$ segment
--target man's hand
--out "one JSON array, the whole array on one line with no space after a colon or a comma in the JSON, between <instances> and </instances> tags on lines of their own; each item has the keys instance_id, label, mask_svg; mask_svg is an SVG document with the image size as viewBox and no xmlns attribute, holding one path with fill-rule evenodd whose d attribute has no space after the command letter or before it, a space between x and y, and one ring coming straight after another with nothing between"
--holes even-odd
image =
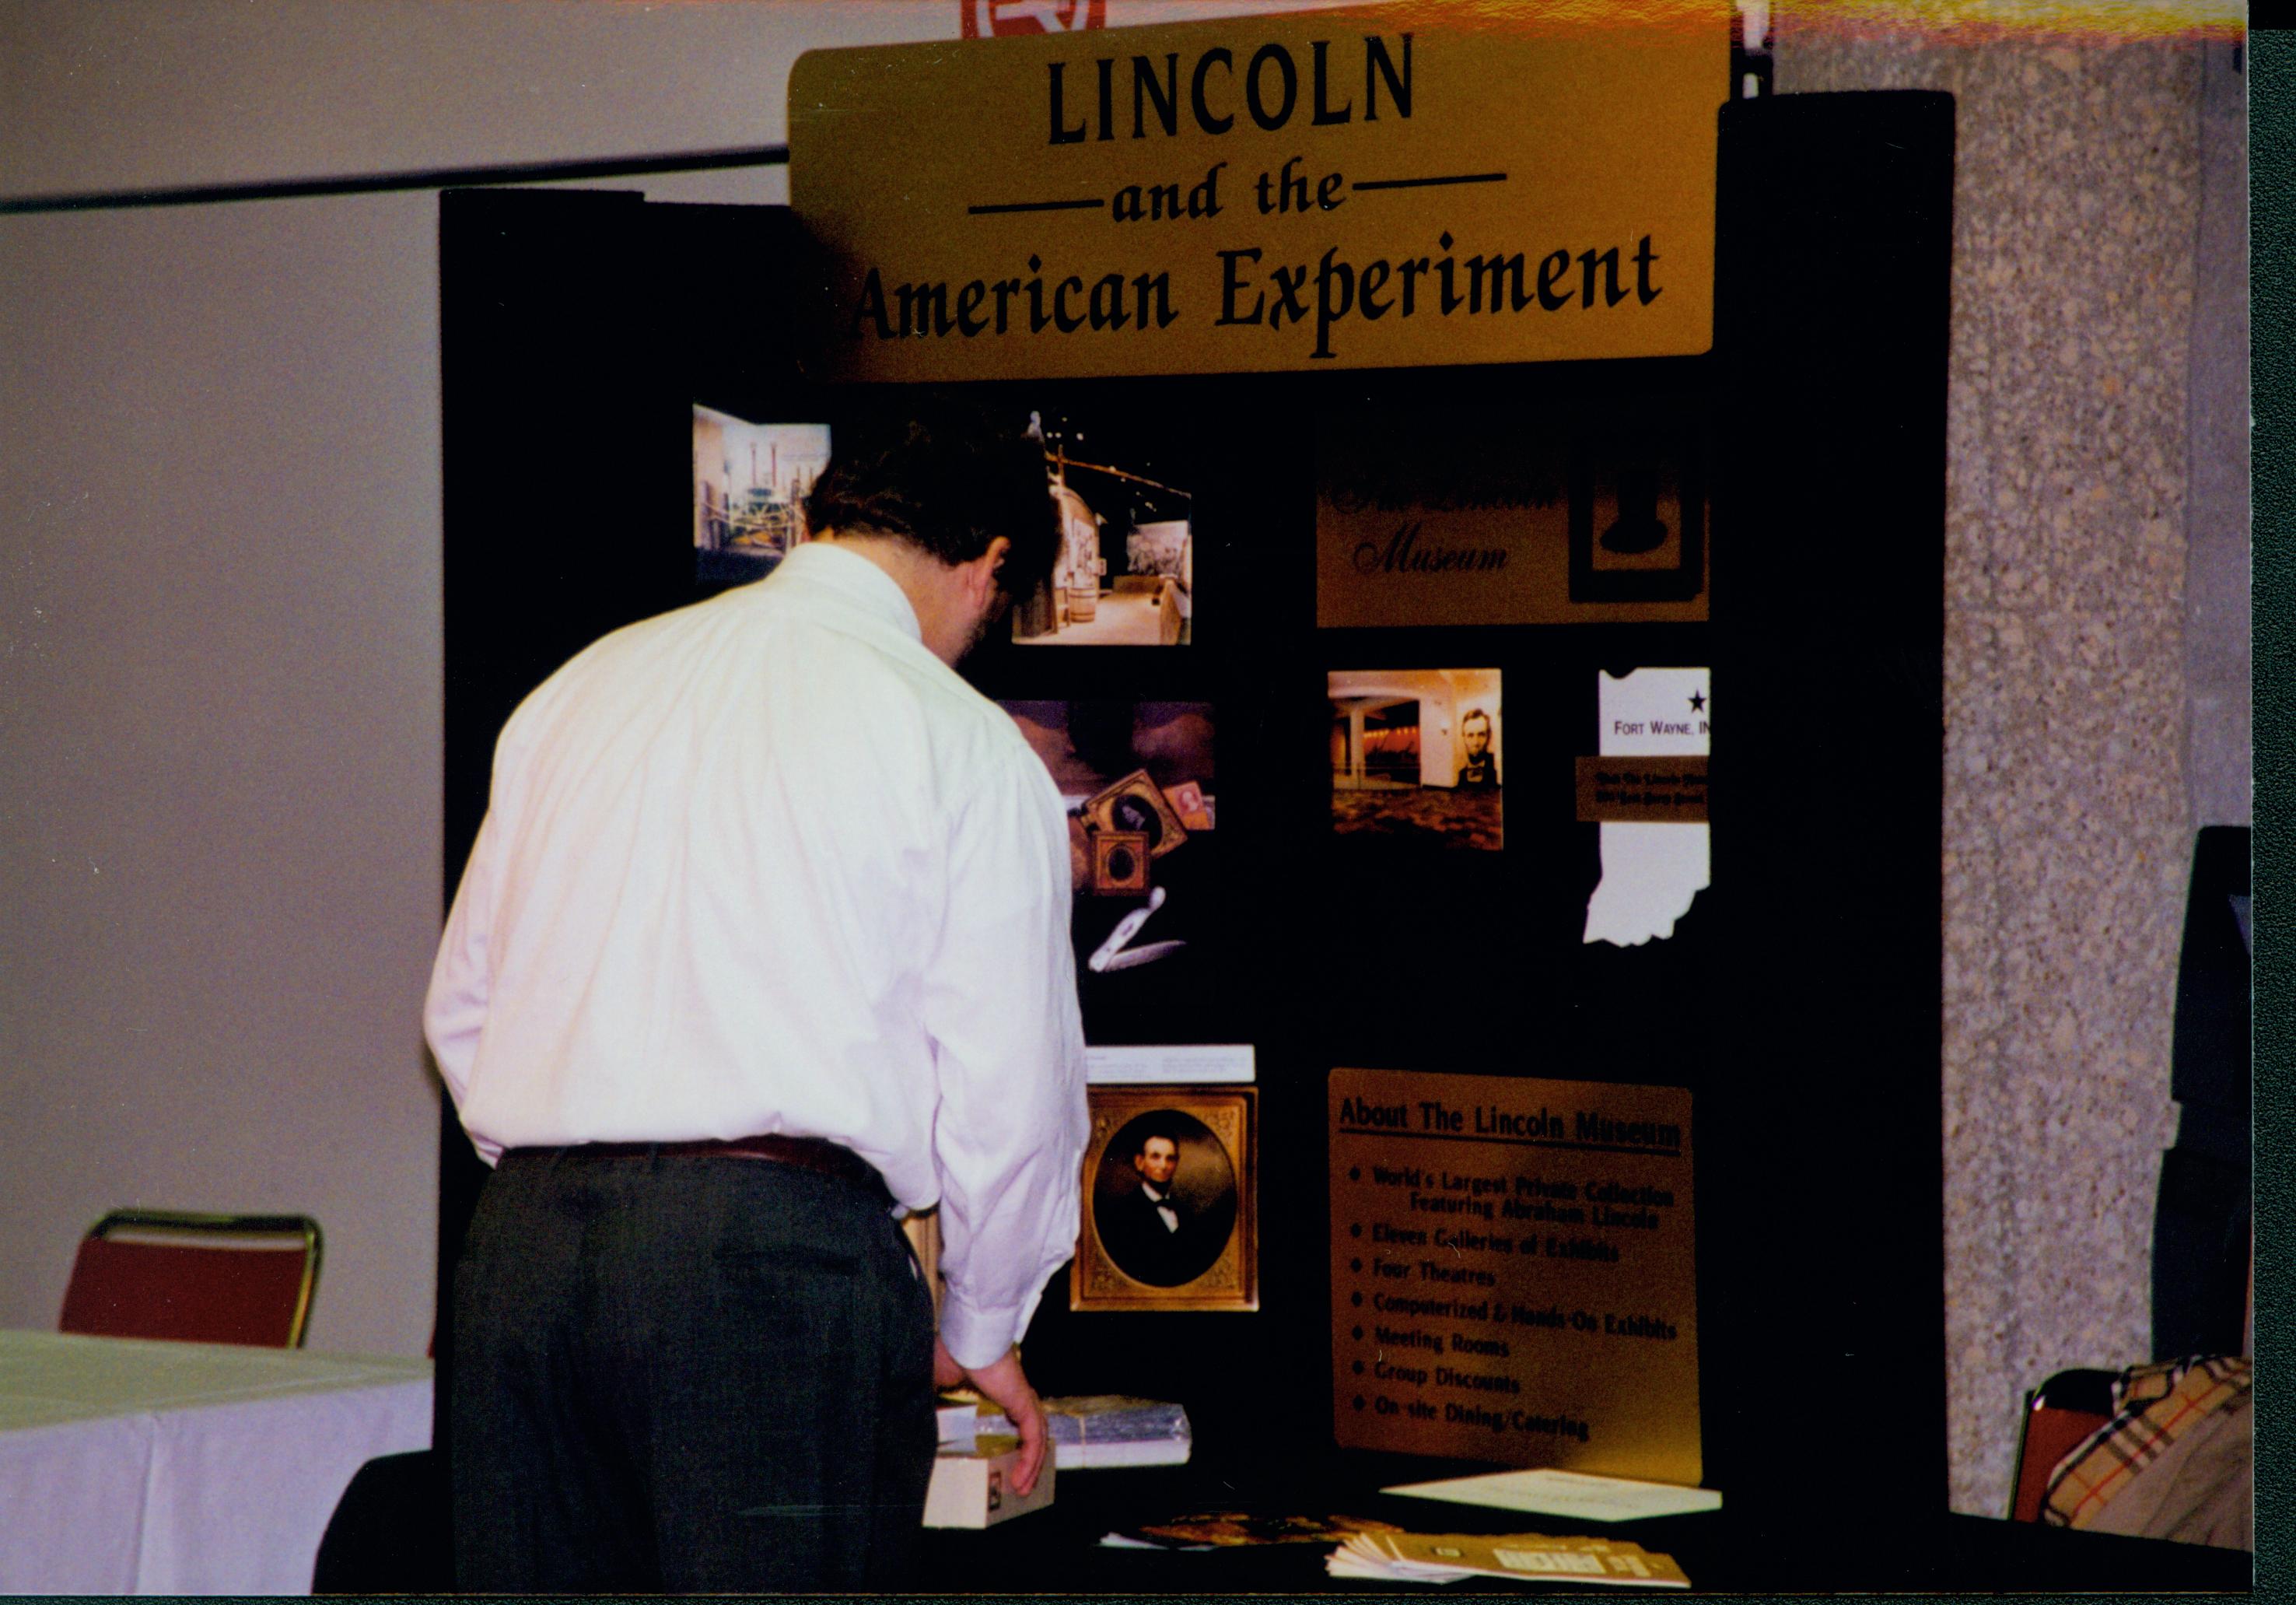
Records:
<instances>
[{"instance_id":1,"label":"man's hand","mask_svg":"<svg viewBox=\"0 0 2296 1605\"><path fill-rule=\"evenodd\" d=\"M1009 1349L997 1361L978 1370L962 1367L936 1337L934 1362L935 1385L947 1387L964 1380L1002 1409L1020 1436L1020 1456L1013 1471L1013 1485L1015 1493L1024 1497L1034 1490L1046 1460L1049 1445L1047 1425L1038 1396L1026 1377L1016 1349Z\"/></svg>"}]
</instances>

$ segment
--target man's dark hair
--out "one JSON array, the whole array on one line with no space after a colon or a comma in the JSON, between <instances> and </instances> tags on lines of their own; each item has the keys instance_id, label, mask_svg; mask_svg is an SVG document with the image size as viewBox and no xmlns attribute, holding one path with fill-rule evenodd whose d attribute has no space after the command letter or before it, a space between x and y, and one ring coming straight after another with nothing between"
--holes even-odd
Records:
<instances>
[{"instance_id":1,"label":"man's dark hair","mask_svg":"<svg viewBox=\"0 0 2296 1605\"><path fill-rule=\"evenodd\" d=\"M1492 721L1488 712L1480 707L1474 707L1468 710L1461 716L1460 726L1463 735L1464 724L1469 720L1480 718L1485 722L1488 729L1493 728Z\"/></svg>"},{"instance_id":2,"label":"man's dark hair","mask_svg":"<svg viewBox=\"0 0 2296 1605\"><path fill-rule=\"evenodd\" d=\"M1160 1138L1171 1144L1177 1155L1179 1145L1176 1131L1160 1126L1151 1128L1143 1133L1136 1145L1135 1153L1136 1156L1144 1156L1145 1148L1149 1142Z\"/></svg>"},{"instance_id":3,"label":"man's dark hair","mask_svg":"<svg viewBox=\"0 0 2296 1605\"><path fill-rule=\"evenodd\" d=\"M977 560L998 535L1012 544L997 579L1007 596L1025 597L1049 574L1060 533L1040 442L994 419L978 405L927 399L832 424L832 457L805 501L808 527L814 531L895 537L950 565Z\"/></svg>"}]
</instances>

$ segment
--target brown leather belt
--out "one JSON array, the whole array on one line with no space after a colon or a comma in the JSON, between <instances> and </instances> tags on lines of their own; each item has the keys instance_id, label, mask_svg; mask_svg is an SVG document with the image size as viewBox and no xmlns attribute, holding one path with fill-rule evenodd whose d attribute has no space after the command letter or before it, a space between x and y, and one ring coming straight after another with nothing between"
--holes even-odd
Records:
<instances>
[{"instance_id":1,"label":"brown leather belt","mask_svg":"<svg viewBox=\"0 0 2296 1605\"><path fill-rule=\"evenodd\" d=\"M888 1191L879 1172L850 1149L823 1139L767 1134L737 1139L660 1142L589 1142L561 1148L514 1148L505 1157L524 1155L573 1159L676 1157L723 1157L764 1161L798 1167L851 1181L876 1192Z\"/></svg>"}]
</instances>

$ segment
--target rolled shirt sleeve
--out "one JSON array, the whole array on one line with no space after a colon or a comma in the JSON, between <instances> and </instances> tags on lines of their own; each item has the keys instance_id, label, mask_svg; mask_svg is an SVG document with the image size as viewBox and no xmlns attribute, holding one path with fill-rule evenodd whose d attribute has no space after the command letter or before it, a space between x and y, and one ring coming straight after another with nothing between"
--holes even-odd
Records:
<instances>
[{"instance_id":1,"label":"rolled shirt sleeve","mask_svg":"<svg viewBox=\"0 0 2296 1605\"><path fill-rule=\"evenodd\" d=\"M953 1358L972 1369L999 1359L1023 1332L1053 1272L1073 1255L1079 1227L1080 1164L1087 1132L1083 1042L1070 939L1069 846L1061 802L1042 766L1013 730L1009 745L961 812L950 838L947 896L941 931L924 984L924 1023L933 1047L939 1098L932 1141L942 1189L942 1268L947 1281L940 1335Z\"/></svg>"}]
</instances>

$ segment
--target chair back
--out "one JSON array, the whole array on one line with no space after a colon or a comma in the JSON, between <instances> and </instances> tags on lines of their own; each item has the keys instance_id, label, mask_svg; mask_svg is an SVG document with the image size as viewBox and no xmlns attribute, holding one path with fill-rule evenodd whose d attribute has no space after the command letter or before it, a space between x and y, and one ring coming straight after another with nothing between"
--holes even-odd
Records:
<instances>
[{"instance_id":1,"label":"chair back","mask_svg":"<svg viewBox=\"0 0 2296 1605\"><path fill-rule=\"evenodd\" d=\"M99 1219L80 1244L58 1323L67 1333L283 1347L301 1346L321 1258L322 1239L317 1222L307 1215L240 1215L120 1209Z\"/></svg>"}]
</instances>

